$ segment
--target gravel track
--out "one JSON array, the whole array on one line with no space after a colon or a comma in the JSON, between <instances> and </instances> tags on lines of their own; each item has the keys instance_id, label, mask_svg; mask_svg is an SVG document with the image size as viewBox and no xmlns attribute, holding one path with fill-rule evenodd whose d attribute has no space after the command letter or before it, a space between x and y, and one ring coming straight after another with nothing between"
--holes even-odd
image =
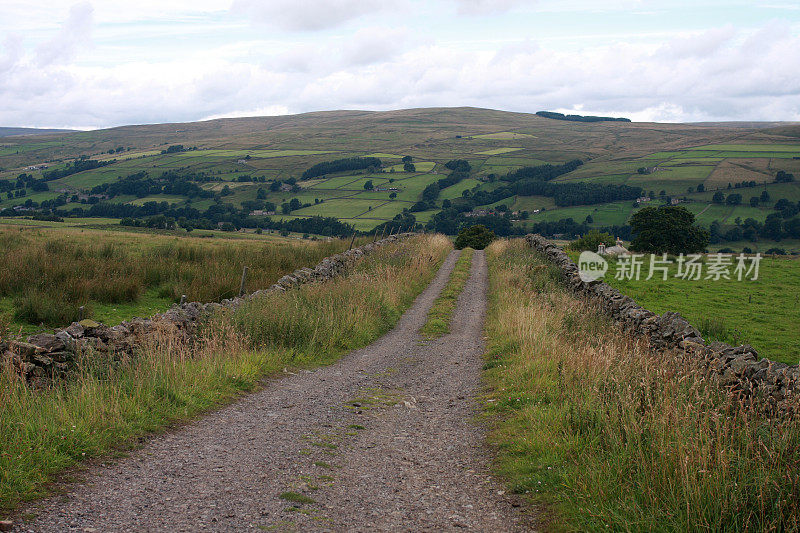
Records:
<instances>
[{"instance_id":1,"label":"gravel track","mask_svg":"<svg viewBox=\"0 0 800 533\"><path fill-rule=\"evenodd\" d=\"M41 501L25 510L37 517L19 526L19 531L219 531L262 530L285 531L439 531L465 528L491 532L531 530L536 515L501 486L490 474L491 456L484 444L484 431L476 421L477 405L473 398L479 393L487 283L485 253L475 252L470 277L456 307L451 333L436 340L422 341L418 333L434 300L445 285L459 254L451 253L435 278L390 332L366 348L352 352L333 365L271 381L263 389L167 435L156 437L123 460L94 469L83 484L70 485L66 494Z\"/></svg>"}]
</instances>

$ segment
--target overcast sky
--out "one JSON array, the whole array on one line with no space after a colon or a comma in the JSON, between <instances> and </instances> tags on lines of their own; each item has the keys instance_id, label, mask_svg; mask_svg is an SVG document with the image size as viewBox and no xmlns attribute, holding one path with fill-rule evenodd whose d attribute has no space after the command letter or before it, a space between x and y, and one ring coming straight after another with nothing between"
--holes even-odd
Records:
<instances>
[{"instance_id":1,"label":"overcast sky","mask_svg":"<svg viewBox=\"0 0 800 533\"><path fill-rule=\"evenodd\" d=\"M0 126L95 128L137 123L191 121L218 117L272 115L334 109L379 110L439 106L474 106L526 112L545 110L626 116L632 119L675 122L721 120L800 120L800 3L796 0L723 2L712 0L425 0L89 0L1 0L0 5Z\"/></svg>"}]
</instances>

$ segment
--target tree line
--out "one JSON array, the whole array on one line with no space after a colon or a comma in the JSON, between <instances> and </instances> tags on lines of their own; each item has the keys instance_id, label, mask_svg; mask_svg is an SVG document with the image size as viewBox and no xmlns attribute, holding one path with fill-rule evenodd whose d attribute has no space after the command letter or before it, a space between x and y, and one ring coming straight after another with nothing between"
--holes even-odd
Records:
<instances>
[{"instance_id":1,"label":"tree line","mask_svg":"<svg viewBox=\"0 0 800 533\"><path fill-rule=\"evenodd\" d=\"M78 159L68 164L64 168L43 172L42 175L46 181L50 181L68 176L74 174L103 167L116 162L116 159L101 161L86 158L88 156L82 156Z\"/></svg>"},{"instance_id":2,"label":"tree line","mask_svg":"<svg viewBox=\"0 0 800 533\"><path fill-rule=\"evenodd\" d=\"M230 204L216 203L202 211L190 206L176 206L164 201L160 202L152 201L140 205L100 202L87 207L76 207L69 209L53 209L51 214L57 217L96 217L121 219L121 225L170 229L180 222L179 226L190 231L194 229L227 229L231 231L247 228L258 228L318 234L328 236L349 236L355 232L352 226L330 217L313 217L284 221L275 221L267 217L260 219L249 216L249 211L237 208ZM12 209L0 210L0 216L14 216L18 214Z\"/></svg>"},{"instance_id":3,"label":"tree line","mask_svg":"<svg viewBox=\"0 0 800 533\"><path fill-rule=\"evenodd\" d=\"M539 111L535 115L545 118L559 120L581 122L601 122L606 121L627 122L631 122L631 119L619 117L587 116L577 115L573 114L567 115L557 112Z\"/></svg>"},{"instance_id":4,"label":"tree line","mask_svg":"<svg viewBox=\"0 0 800 533\"><path fill-rule=\"evenodd\" d=\"M338 172L367 169L371 167L378 168L382 166L381 159L374 157L352 157L323 162L314 165L303 172L302 179L308 179Z\"/></svg>"},{"instance_id":5,"label":"tree line","mask_svg":"<svg viewBox=\"0 0 800 533\"><path fill-rule=\"evenodd\" d=\"M127 176L118 178L116 182L109 182L98 185L91 189L91 194L96 195L102 194L110 198L122 195L131 195L140 198L152 195L163 194L185 196L189 198L210 198L214 196L213 192L204 189L185 177L171 172L162 173L159 178L151 178L145 170Z\"/></svg>"}]
</instances>

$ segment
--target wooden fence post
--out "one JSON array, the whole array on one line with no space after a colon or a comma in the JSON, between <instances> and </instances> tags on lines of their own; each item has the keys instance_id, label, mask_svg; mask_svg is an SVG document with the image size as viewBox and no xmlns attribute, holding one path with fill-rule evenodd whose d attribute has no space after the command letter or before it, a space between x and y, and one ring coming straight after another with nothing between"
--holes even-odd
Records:
<instances>
[{"instance_id":1,"label":"wooden fence post","mask_svg":"<svg viewBox=\"0 0 800 533\"><path fill-rule=\"evenodd\" d=\"M246 279L248 270L248 266L244 266L243 269L240 287L239 295L240 297L244 295L245 293Z\"/></svg>"},{"instance_id":2,"label":"wooden fence post","mask_svg":"<svg viewBox=\"0 0 800 533\"><path fill-rule=\"evenodd\" d=\"M353 246L355 238L356 238L356 234L355 231L351 240L350 246L349 246L348 250L351 250Z\"/></svg>"}]
</instances>

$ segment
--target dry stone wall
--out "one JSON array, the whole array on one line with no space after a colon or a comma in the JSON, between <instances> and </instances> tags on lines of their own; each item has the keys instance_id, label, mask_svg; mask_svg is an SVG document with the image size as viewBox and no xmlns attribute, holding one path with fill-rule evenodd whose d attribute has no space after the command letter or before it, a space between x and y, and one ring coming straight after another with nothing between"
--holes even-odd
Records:
<instances>
[{"instance_id":1,"label":"dry stone wall","mask_svg":"<svg viewBox=\"0 0 800 533\"><path fill-rule=\"evenodd\" d=\"M382 246L395 243L414 234L404 233L385 238L326 258L313 268L304 267L282 277L272 286L245 296L210 303L190 302L174 306L165 312L149 318L135 318L112 327L90 320L77 321L53 334L42 333L30 336L24 340L0 340L0 352L4 366L9 364L13 371L34 387L47 385L54 377L66 375L74 368L80 354L94 354L121 359L133 355L138 347L149 338L162 331L167 331L188 341L196 336L198 325L215 311L221 308L235 309L245 301L274 292L283 292L307 283L323 282L344 274L355 262Z\"/></svg>"},{"instance_id":2,"label":"dry stone wall","mask_svg":"<svg viewBox=\"0 0 800 533\"><path fill-rule=\"evenodd\" d=\"M568 287L581 296L585 297L599 306L625 330L634 335L646 337L655 350L671 350L690 359L721 385L733 392L758 401L768 409L797 414L800 375L797 364L792 366L758 357L757 353L750 345L734 346L720 342L706 343L700 332L678 313L670 312L659 315L637 304L634 300L601 281L585 282L580 278L578 267L563 250L540 235L533 234L526 236L527 242L559 268Z\"/></svg>"}]
</instances>

